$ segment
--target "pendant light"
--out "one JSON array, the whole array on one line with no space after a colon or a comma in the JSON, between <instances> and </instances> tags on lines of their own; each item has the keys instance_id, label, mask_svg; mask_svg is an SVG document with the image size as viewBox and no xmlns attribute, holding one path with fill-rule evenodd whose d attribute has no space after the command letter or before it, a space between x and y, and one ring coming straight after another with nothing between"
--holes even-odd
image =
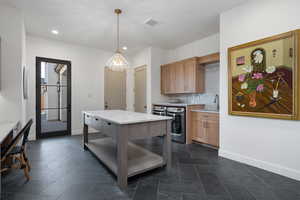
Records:
<instances>
[{"instance_id":1,"label":"pendant light","mask_svg":"<svg viewBox=\"0 0 300 200\"><path fill-rule=\"evenodd\" d=\"M115 11L114 11L117 15L117 49L114 55L107 61L106 66L113 71L122 71L126 70L129 66L129 64L125 57L123 55L121 51L120 52L119 43L119 16L122 12L122 10L120 9L115 9Z\"/></svg>"}]
</instances>

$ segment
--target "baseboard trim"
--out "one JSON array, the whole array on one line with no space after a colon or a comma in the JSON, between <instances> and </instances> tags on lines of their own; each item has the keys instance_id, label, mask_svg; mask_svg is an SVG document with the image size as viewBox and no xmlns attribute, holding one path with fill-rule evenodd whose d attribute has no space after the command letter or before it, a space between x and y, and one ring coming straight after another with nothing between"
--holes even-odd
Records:
<instances>
[{"instance_id":1,"label":"baseboard trim","mask_svg":"<svg viewBox=\"0 0 300 200\"><path fill-rule=\"evenodd\" d=\"M300 181L300 171L293 169L289 168L279 165L264 161L255 159L239 154L224 150L220 149L219 150L219 156L243 163L256 167L275 173L286 177L294 179Z\"/></svg>"}]
</instances>

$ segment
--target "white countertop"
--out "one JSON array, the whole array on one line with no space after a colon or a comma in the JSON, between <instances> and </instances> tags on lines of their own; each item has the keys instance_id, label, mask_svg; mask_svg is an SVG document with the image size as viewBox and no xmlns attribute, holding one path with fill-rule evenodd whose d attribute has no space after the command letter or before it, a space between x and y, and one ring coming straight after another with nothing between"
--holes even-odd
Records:
<instances>
[{"instance_id":1,"label":"white countertop","mask_svg":"<svg viewBox=\"0 0 300 200\"><path fill-rule=\"evenodd\" d=\"M184 103L153 103L153 105L169 106L170 106L185 107L193 105L204 105L202 104L198 104Z\"/></svg>"},{"instance_id":2,"label":"white countertop","mask_svg":"<svg viewBox=\"0 0 300 200\"><path fill-rule=\"evenodd\" d=\"M18 122L4 122L0 123L0 140L1 144L2 142L7 136L10 132L11 131L17 126Z\"/></svg>"},{"instance_id":3,"label":"white countertop","mask_svg":"<svg viewBox=\"0 0 300 200\"><path fill-rule=\"evenodd\" d=\"M190 110L193 112L201 112L210 113L214 113L219 114L219 111L215 110L209 110L199 109Z\"/></svg>"},{"instance_id":4,"label":"white countertop","mask_svg":"<svg viewBox=\"0 0 300 200\"><path fill-rule=\"evenodd\" d=\"M100 110L98 111L84 111L85 114L100 118L113 123L122 124L132 124L145 122L158 121L170 120L172 119L171 117L155 115L150 114L133 112L129 111L117 110Z\"/></svg>"}]
</instances>

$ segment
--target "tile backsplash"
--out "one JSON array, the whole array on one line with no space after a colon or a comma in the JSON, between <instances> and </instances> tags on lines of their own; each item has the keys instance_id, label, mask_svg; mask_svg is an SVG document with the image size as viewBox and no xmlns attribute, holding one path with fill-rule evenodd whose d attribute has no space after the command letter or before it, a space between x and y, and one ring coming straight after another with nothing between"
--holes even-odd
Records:
<instances>
[{"instance_id":1,"label":"tile backsplash","mask_svg":"<svg viewBox=\"0 0 300 200\"><path fill-rule=\"evenodd\" d=\"M178 99L182 102L190 104L214 104L218 102L216 99L217 94L212 94L207 93L203 94L195 94L179 95L175 95L170 98L171 99Z\"/></svg>"},{"instance_id":2,"label":"tile backsplash","mask_svg":"<svg viewBox=\"0 0 300 200\"><path fill-rule=\"evenodd\" d=\"M219 110L219 96L216 94L211 94L205 93L207 94L198 94L180 95L176 95L169 98L169 100L175 100L173 99L180 100L181 103L194 104L204 104L205 106L205 108L203 109L210 110Z\"/></svg>"}]
</instances>

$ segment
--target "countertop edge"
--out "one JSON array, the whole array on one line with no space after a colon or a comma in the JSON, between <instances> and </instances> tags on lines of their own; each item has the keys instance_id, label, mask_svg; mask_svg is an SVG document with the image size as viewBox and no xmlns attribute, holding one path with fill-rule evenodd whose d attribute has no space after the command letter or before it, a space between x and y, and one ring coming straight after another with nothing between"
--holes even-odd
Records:
<instances>
[{"instance_id":1,"label":"countertop edge","mask_svg":"<svg viewBox=\"0 0 300 200\"><path fill-rule=\"evenodd\" d=\"M219 114L219 111L206 110L194 109L190 111L195 112L209 113Z\"/></svg>"},{"instance_id":2,"label":"countertop edge","mask_svg":"<svg viewBox=\"0 0 300 200\"><path fill-rule=\"evenodd\" d=\"M113 120L110 118L105 117L98 115L96 114L98 113L92 113L96 111L82 111L82 114L87 114L92 116L96 116L106 121L116 124L122 125L126 125L142 123L148 122L165 121L172 120L172 117L165 116L161 116L161 119L141 119L133 121L123 122L118 121L114 120ZM145 112L144 114L146 114Z\"/></svg>"}]
</instances>

